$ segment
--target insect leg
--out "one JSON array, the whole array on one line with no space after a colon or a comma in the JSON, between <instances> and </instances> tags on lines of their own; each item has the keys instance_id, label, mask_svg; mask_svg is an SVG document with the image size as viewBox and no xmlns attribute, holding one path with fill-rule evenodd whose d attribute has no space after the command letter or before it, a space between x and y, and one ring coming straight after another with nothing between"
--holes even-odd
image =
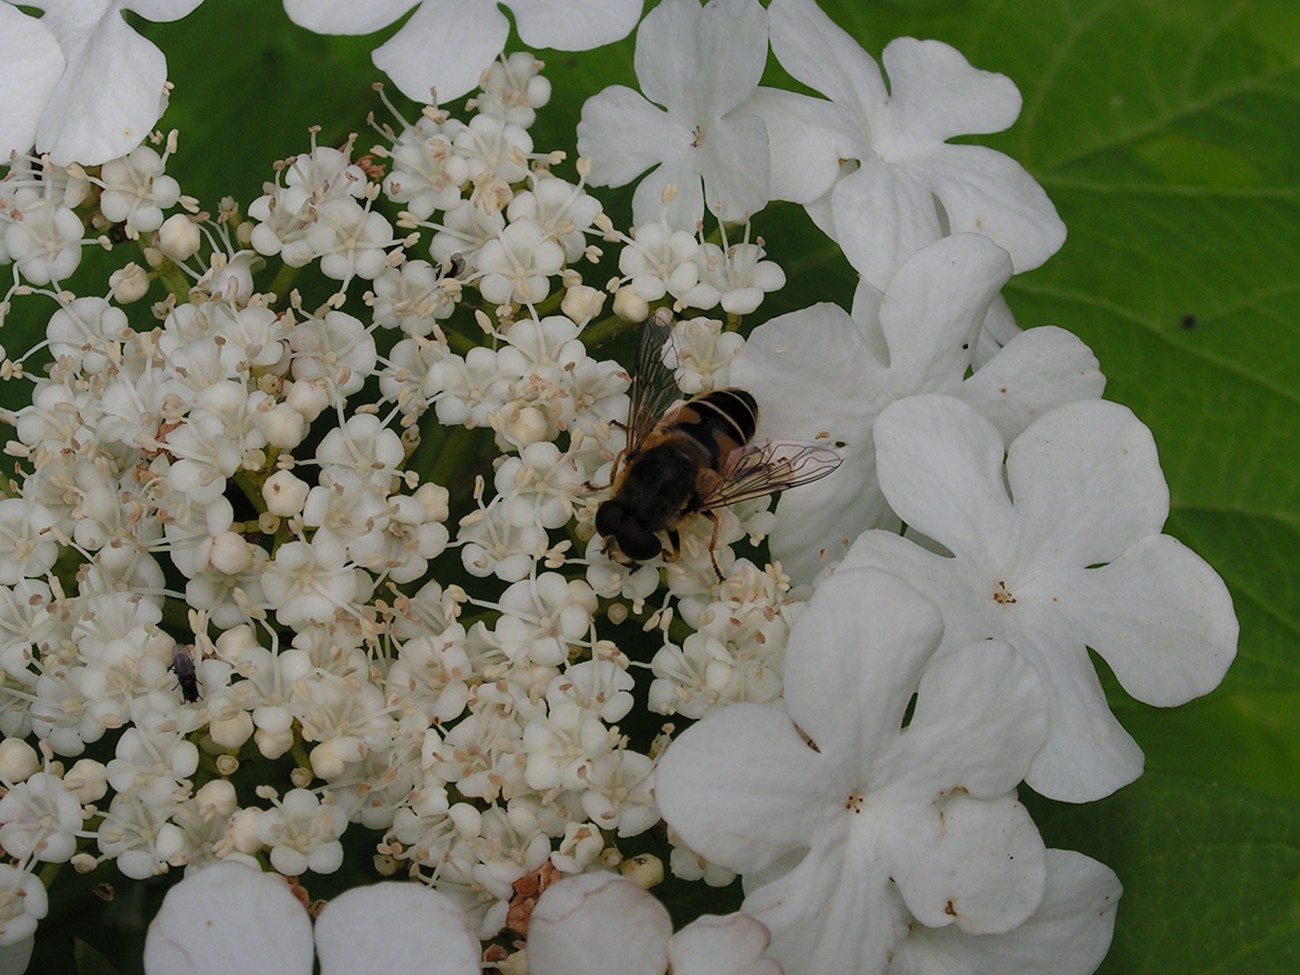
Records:
<instances>
[{"instance_id":1,"label":"insect leg","mask_svg":"<svg viewBox=\"0 0 1300 975\"><path fill-rule=\"evenodd\" d=\"M716 548L720 527L720 523L713 511L706 510L702 513L712 522L712 529L708 549L712 566L719 582L724 581L725 577L720 570L716 558Z\"/></svg>"},{"instance_id":2,"label":"insect leg","mask_svg":"<svg viewBox=\"0 0 1300 975\"><path fill-rule=\"evenodd\" d=\"M665 531L669 541L669 550L665 561L673 561L681 557L681 542L679 532L674 528L670 528Z\"/></svg>"}]
</instances>

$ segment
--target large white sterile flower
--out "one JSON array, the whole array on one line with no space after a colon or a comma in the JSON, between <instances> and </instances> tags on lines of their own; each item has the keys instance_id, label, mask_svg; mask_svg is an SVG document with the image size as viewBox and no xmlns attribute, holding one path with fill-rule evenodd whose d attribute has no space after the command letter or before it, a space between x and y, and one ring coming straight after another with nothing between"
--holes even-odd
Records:
<instances>
[{"instance_id":1,"label":"large white sterile flower","mask_svg":"<svg viewBox=\"0 0 1300 975\"><path fill-rule=\"evenodd\" d=\"M696 0L664 0L643 22L636 37L635 69L644 96L624 86L611 86L586 101L577 131L579 153L590 160L592 185L622 186L652 168L636 189L633 201L634 224L656 223L665 214L662 196L671 183L677 194L666 206L666 220L673 228L692 231L707 209L727 221L739 220L763 207L768 199L768 140L762 119L740 107L756 89L767 58L767 12L754 0L711 0L702 10Z\"/></svg>"},{"instance_id":2,"label":"large white sterile flower","mask_svg":"<svg viewBox=\"0 0 1300 975\"><path fill-rule=\"evenodd\" d=\"M804 203L820 226L838 242L852 265L878 288L908 255L947 232L973 231L987 234L1009 252L1017 273L1036 267L1058 250L1065 238L1065 227L1042 188L1015 160L982 146L947 144L953 136L999 132L1014 123L1022 104L1015 84L1004 76L974 69L959 52L942 42L899 38L887 45L881 58L890 80L888 90L877 63L811 0L773 0L769 13L772 50L783 67L798 80L827 96L829 101L764 87L743 109L759 113L767 123L772 153L772 197Z\"/></svg>"},{"instance_id":3,"label":"large white sterile flower","mask_svg":"<svg viewBox=\"0 0 1300 975\"><path fill-rule=\"evenodd\" d=\"M129 27L123 15L127 10L153 22L180 20L196 8L202 0L36 0L28 5L45 11L38 21L0 4L0 35L5 38L6 56L0 62L0 151L6 157L11 150L47 152L56 165L101 163L127 153L141 143L161 115L166 103L166 59L160 50Z\"/></svg>"},{"instance_id":4,"label":"large white sterile flower","mask_svg":"<svg viewBox=\"0 0 1300 975\"><path fill-rule=\"evenodd\" d=\"M313 970L312 922L284 879L238 862L215 863L188 876L168 892L158 913L149 926L144 951L145 975L225 975L230 972L277 972L286 975L307 975Z\"/></svg>"},{"instance_id":5,"label":"large white sterile flower","mask_svg":"<svg viewBox=\"0 0 1300 975\"><path fill-rule=\"evenodd\" d=\"M1069 802L1100 799L1142 774L1142 751L1111 713L1086 647L1105 659L1121 685L1138 700L1157 706L1179 705L1216 687L1236 653L1238 626L1226 585L1206 562L1161 530L1169 511L1169 495L1150 432L1126 407L1098 400L1069 403L1039 418L1007 447L995 426L953 397L929 395L899 401L882 412L875 426L879 482L885 497L905 523L951 553L942 555L887 531L866 532L852 547L842 565L886 568L909 581L939 604L946 625L942 654L981 640L1007 640L1036 664L1052 702L1047 743L1035 757L1025 781L1039 793Z\"/></svg>"},{"instance_id":6,"label":"large white sterile flower","mask_svg":"<svg viewBox=\"0 0 1300 975\"><path fill-rule=\"evenodd\" d=\"M357 35L378 31L416 9L403 26L372 54L375 65L386 73L405 95L420 102L428 101L433 87L440 101L452 100L472 90L506 45L510 27L496 0L285 0L285 8L292 21L317 33ZM502 0L511 11L520 38L528 46L572 51L592 49L622 39L632 30L640 16L644 0Z\"/></svg>"},{"instance_id":7,"label":"large white sterile flower","mask_svg":"<svg viewBox=\"0 0 1300 975\"><path fill-rule=\"evenodd\" d=\"M627 975L735 975L782 975L781 966L764 954L770 939L762 924L743 914L701 917L674 935L668 912L656 898L636 884L611 873L597 871L566 879L548 887L539 900L528 925L527 954L529 975L602 975L614 971Z\"/></svg>"},{"instance_id":8,"label":"large white sterile flower","mask_svg":"<svg viewBox=\"0 0 1300 975\"><path fill-rule=\"evenodd\" d=\"M690 848L713 862L745 874L747 896L741 908L770 929L773 956L799 975L882 972L912 917L929 928L955 925L969 934L1001 933L1030 918L1042 899L1046 872L1042 839L1013 793L1045 734L1047 700L1033 666L1004 643L984 642L932 660L944 629L937 609L916 590L887 573L840 570L823 582L791 631L786 659L784 707L739 703L710 714L671 743L658 768L655 793L665 820ZM913 693L916 699L910 722L903 726Z\"/></svg>"},{"instance_id":9,"label":"large white sterile flower","mask_svg":"<svg viewBox=\"0 0 1300 975\"><path fill-rule=\"evenodd\" d=\"M823 566L842 557L851 541L868 528L898 527L877 483L872 425L882 409L894 400L920 392L944 392L960 397L993 421L1008 442L1040 414L1070 400L1099 397L1105 384L1093 354L1075 335L1051 326L1021 332L968 379L967 375L989 304L1012 271L1006 253L982 235L958 234L928 245L901 266L878 302L872 289L861 288L851 314L828 302L781 316L757 328L730 366L730 383L755 392L760 402L760 438L809 439L824 434L844 444L844 463L833 475L782 496L770 548L794 581L809 582Z\"/></svg>"},{"instance_id":10,"label":"large white sterile flower","mask_svg":"<svg viewBox=\"0 0 1300 975\"><path fill-rule=\"evenodd\" d=\"M1123 888L1112 869L1078 852L1051 849L1046 852L1047 878L1043 899L1036 913L1020 927L1004 934L969 935L953 925L939 930L915 925L894 953L888 971L893 975L1040 975L1049 971L1057 975L1092 975L1105 956L1111 942L1118 902Z\"/></svg>"},{"instance_id":11,"label":"large white sterile flower","mask_svg":"<svg viewBox=\"0 0 1300 975\"><path fill-rule=\"evenodd\" d=\"M447 897L419 883L386 882L349 890L328 902L315 922L315 937L322 975L360 975L364 973L427 971L439 975L477 975L481 970L481 946L463 912Z\"/></svg>"},{"instance_id":12,"label":"large white sterile flower","mask_svg":"<svg viewBox=\"0 0 1300 975\"><path fill-rule=\"evenodd\" d=\"M147 975L223 975L230 972L274 972L280 975L312 972L313 926L305 908L282 878L237 862L221 862L194 872L169 891L146 939L144 962ZM436 971L440 975L473 975L479 971L480 946L463 915L446 897L420 884L392 882L352 889L328 901L314 925L315 948L323 975L355 975L372 972Z\"/></svg>"}]
</instances>

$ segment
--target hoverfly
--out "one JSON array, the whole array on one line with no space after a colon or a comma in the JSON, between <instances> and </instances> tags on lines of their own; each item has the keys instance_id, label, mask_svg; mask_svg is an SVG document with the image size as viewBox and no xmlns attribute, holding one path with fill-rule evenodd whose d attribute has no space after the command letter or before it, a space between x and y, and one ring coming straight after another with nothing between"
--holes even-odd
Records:
<instances>
[{"instance_id":1,"label":"hoverfly","mask_svg":"<svg viewBox=\"0 0 1300 975\"><path fill-rule=\"evenodd\" d=\"M719 528L714 510L812 482L831 474L843 461L840 452L831 446L808 442L784 441L750 442L757 427L758 405L752 393L734 387L705 392L670 408L681 395L676 382L676 355L669 323L653 317L645 325L631 383L626 447L615 459L611 480L611 496L596 508L595 529L606 539L602 550L617 562L633 566L664 553L670 559L680 556L680 527L699 514L714 522L708 551L716 574L722 579L714 553ZM667 537L667 551L660 534Z\"/></svg>"}]
</instances>

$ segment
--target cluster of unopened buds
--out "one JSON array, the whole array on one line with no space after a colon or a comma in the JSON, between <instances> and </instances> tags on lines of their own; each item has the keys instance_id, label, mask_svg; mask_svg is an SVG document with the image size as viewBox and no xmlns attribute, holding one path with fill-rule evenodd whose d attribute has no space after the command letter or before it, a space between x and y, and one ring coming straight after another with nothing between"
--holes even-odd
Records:
<instances>
[{"instance_id":1,"label":"cluster of unopened buds","mask_svg":"<svg viewBox=\"0 0 1300 975\"><path fill-rule=\"evenodd\" d=\"M946 139L1009 126L1020 109L1008 78L976 70L947 45L903 38L877 64L808 0L663 0L637 34L637 69L646 98L624 87L596 94L586 105L572 161L528 132L551 91L533 56L503 56L465 107L371 124L378 143L362 154L356 137L279 163L262 197L210 214L165 172L175 133L96 166L15 154L0 185L0 260L13 271L0 313L45 321L44 340L3 359L30 404L6 414L16 467L0 502L0 946L22 945L46 913L45 864L115 869L134 880L185 868L196 872L173 890L151 933L151 972L206 956L239 970L240 951L304 971L437 950L469 972L588 973L643 943L645 972L996 971L1009 956L1091 973L1106 952L1121 888L1107 867L1068 851L1047 850L1015 791L1023 781L1051 799L1101 799L1141 773L1141 753L1109 712L1085 647L1093 647L1135 698L1172 705L1207 692L1235 653L1236 625L1225 587L1198 558L1161 532L1169 501L1148 430L1126 408L1102 400L1097 360L1077 338L1055 327L1020 331L997 293L1011 275L1046 261L1065 230L1042 191L1014 161ZM804 204L862 282L849 311L807 294L807 307L739 331L784 284L747 220L773 198ZM345 865L344 836L369 830L373 870L408 882L349 892L315 921L275 874L307 885ZM646 888L675 877L724 886L745 875L743 913L673 927ZM662 556L631 560L600 507L613 498L662 543ZM712 390L747 389L758 403L756 431L709 426ZM657 165L620 230L590 188L627 183ZM106 284L67 287L96 246L122 257ZM769 43L788 73L826 98L758 85ZM685 404L646 414L650 371L667 371ZM812 480L782 467L783 445L820 459ZM654 443L686 437L686 475Z\"/></svg>"}]
</instances>

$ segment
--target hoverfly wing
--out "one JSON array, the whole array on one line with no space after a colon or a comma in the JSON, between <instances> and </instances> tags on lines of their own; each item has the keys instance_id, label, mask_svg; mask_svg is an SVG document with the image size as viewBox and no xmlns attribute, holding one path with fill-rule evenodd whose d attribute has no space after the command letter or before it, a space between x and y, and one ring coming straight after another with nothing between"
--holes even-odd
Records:
<instances>
[{"instance_id":1,"label":"hoverfly wing","mask_svg":"<svg viewBox=\"0 0 1300 975\"><path fill-rule=\"evenodd\" d=\"M735 451L730 455L714 486L701 501L701 510L706 511L775 493L816 481L833 473L843 461L843 454L837 449L825 444L797 441L777 440L751 443Z\"/></svg>"},{"instance_id":2,"label":"hoverfly wing","mask_svg":"<svg viewBox=\"0 0 1300 975\"><path fill-rule=\"evenodd\" d=\"M647 320L643 328L637 357L631 378L629 419L627 426L627 453L636 454L646 438L666 416L672 403L682 397L676 378L678 359L670 321L656 315Z\"/></svg>"}]
</instances>

